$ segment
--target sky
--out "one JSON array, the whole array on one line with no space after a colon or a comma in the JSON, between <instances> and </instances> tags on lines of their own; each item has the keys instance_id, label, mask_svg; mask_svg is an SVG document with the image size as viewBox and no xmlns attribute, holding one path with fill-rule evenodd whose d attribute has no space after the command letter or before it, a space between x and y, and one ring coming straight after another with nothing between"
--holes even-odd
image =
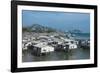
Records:
<instances>
[{"instance_id":1,"label":"sky","mask_svg":"<svg viewBox=\"0 0 100 73\"><path fill-rule=\"evenodd\" d=\"M27 10L23 10L22 13L22 22L23 26L30 26L34 24L38 24L44 26L49 27L60 30L64 31L68 31L71 30L78 29L85 33L89 33L90 31L90 14L88 13L82 13L68 12L60 12L46 11L41 11Z\"/></svg>"}]
</instances>

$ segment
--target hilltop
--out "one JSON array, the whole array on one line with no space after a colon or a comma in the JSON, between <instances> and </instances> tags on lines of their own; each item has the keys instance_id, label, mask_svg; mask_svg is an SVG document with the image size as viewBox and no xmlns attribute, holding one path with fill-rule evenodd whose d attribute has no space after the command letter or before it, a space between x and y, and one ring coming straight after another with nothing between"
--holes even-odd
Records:
<instances>
[{"instance_id":1,"label":"hilltop","mask_svg":"<svg viewBox=\"0 0 100 73\"><path fill-rule=\"evenodd\" d=\"M37 24L33 24L33 25L25 27L25 25L22 29L22 31L25 32L42 32L40 33L45 32L49 32L47 33L52 32L56 32L58 30L48 27Z\"/></svg>"}]
</instances>

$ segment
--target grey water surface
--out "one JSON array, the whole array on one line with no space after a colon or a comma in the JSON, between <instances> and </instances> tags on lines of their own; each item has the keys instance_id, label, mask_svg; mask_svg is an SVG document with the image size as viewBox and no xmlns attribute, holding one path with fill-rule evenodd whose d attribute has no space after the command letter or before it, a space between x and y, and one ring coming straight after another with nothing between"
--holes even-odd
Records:
<instances>
[{"instance_id":1,"label":"grey water surface","mask_svg":"<svg viewBox=\"0 0 100 73\"><path fill-rule=\"evenodd\" d=\"M40 56L35 56L31 53L33 52L29 50L30 51L24 51L23 54L22 61L25 62L32 62L45 61L53 61L66 60L78 60L89 59L90 57L90 49L89 48L87 49L77 48L79 49L73 49L67 52L61 51L57 52L59 51L52 52L48 54Z\"/></svg>"}]
</instances>

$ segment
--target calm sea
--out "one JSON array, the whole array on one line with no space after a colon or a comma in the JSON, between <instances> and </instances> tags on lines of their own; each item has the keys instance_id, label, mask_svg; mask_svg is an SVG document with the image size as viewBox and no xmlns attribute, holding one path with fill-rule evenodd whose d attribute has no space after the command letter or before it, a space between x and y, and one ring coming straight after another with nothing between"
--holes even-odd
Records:
<instances>
[{"instance_id":1,"label":"calm sea","mask_svg":"<svg viewBox=\"0 0 100 73\"><path fill-rule=\"evenodd\" d=\"M90 33L73 33L74 38L77 39L90 39Z\"/></svg>"}]
</instances>

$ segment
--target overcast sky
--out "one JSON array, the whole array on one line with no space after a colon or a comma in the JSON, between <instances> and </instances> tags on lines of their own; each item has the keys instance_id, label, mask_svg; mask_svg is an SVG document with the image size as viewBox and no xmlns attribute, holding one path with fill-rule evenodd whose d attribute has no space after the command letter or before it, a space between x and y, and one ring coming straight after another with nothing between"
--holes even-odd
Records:
<instances>
[{"instance_id":1,"label":"overcast sky","mask_svg":"<svg viewBox=\"0 0 100 73\"><path fill-rule=\"evenodd\" d=\"M49 27L56 28L54 29L59 29L65 31L77 29L81 30L83 32L90 32L90 14L86 13L82 13L68 12L55 12L41 11L37 11L23 10L22 13L22 22L23 26L29 26L33 24L37 24Z\"/></svg>"}]
</instances>

